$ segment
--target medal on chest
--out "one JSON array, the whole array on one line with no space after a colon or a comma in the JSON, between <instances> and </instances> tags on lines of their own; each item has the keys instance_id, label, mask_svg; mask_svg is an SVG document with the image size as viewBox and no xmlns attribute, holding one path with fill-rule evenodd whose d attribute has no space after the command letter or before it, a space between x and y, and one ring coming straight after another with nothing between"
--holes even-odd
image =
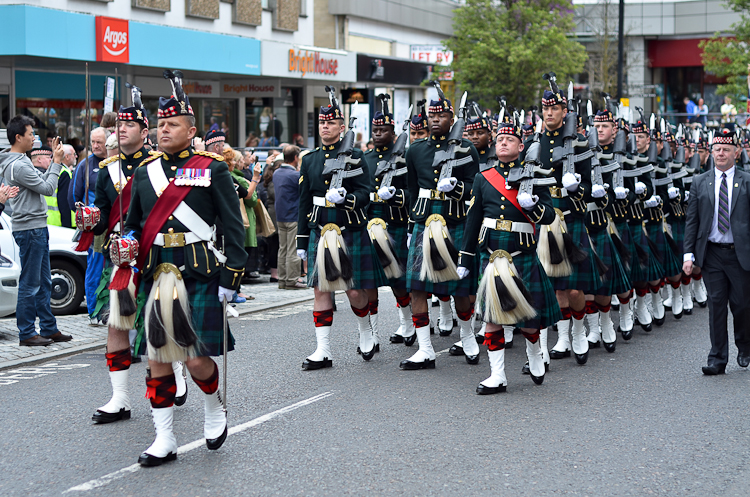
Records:
<instances>
[{"instance_id":1,"label":"medal on chest","mask_svg":"<svg viewBox=\"0 0 750 497\"><path fill-rule=\"evenodd\" d=\"M178 186L186 186L209 187L211 183L211 169L179 168L176 172L174 183Z\"/></svg>"}]
</instances>

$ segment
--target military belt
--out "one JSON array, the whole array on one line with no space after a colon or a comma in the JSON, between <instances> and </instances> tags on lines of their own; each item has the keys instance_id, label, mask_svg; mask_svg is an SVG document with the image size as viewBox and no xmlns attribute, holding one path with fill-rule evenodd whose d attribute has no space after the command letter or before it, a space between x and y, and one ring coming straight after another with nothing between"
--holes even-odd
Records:
<instances>
[{"instance_id":1,"label":"military belt","mask_svg":"<svg viewBox=\"0 0 750 497\"><path fill-rule=\"evenodd\" d=\"M549 189L551 197L560 199L568 196L568 192L567 189L555 186L553 187L549 187Z\"/></svg>"},{"instance_id":2,"label":"military belt","mask_svg":"<svg viewBox=\"0 0 750 497\"><path fill-rule=\"evenodd\" d=\"M433 200L439 200L443 201L452 199L446 197L446 193L439 191L430 189L420 188L419 191L418 198L425 198Z\"/></svg>"},{"instance_id":3,"label":"military belt","mask_svg":"<svg viewBox=\"0 0 750 497\"><path fill-rule=\"evenodd\" d=\"M369 194L370 200L371 202L382 203L386 202L384 201L386 200L381 199L377 193L378 192L372 192Z\"/></svg>"},{"instance_id":4,"label":"military belt","mask_svg":"<svg viewBox=\"0 0 750 497\"><path fill-rule=\"evenodd\" d=\"M171 232L173 233L161 233L157 234L153 244L167 248L176 248L204 241L196 234L191 232L181 233Z\"/></svg>"},{"instance_id":5,"label":"military belt","mask_svg":"<svg viewBox=\"0 0 750 497\"><path fill-rule=\"evenodd\" d=\"M484 218L481 226L498 231L526 233L534 234L534 228L532 224L524 222L515 222L508 220L489 218Z\"/></svg>"},{"instance_id":6,"label":"military belt","mask_svg":"<svg viewBox=\"0 0 750 497\"><path fill-rule=\"evenodd\" d=\"M328 201L325 197L313 196L313 205L321 207L333 208L337 205L332 202Z\"/></svg>"}]
</instances>

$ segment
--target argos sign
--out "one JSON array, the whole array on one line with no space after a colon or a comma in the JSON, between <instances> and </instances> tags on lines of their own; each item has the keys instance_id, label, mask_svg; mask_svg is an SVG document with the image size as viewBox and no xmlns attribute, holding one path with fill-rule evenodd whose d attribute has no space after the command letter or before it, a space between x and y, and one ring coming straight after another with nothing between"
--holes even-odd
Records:
<instances>
[{"instance_id":1,"label":"argos sign","mask_svg":"<svg viewBox=\"0 0 750 497\"><path fill-rule=\"evenodd\" d=\"M100 16L96 16L96 57L97 61L129 63L129 27L128 20Z\"/></svg>"}]
</instances>

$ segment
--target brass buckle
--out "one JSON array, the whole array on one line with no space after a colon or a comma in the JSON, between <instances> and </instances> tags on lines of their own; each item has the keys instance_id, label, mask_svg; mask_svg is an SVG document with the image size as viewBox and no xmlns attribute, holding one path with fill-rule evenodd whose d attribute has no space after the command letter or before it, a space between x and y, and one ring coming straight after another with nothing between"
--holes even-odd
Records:
<instances>
[{"instance_id":1,"label":"brass buckle","mask_svg":"<svg viewBox=\"0 0 750 497\"><path fill-rule=\"evenodd\" d=\"M373 202L380 203L386 202L380 198L377 192L374 192Z\"/></svg>"},{"instance_id":2,"label":"brass buckle","mask_svg":"<svg viewBox=\"0 0 750 497\"><path fill-rule=\"evenodd\" d=\"M502 231L507 231L507 232L511 231L512 227L512 221L508 220L496 220L496 225L495 230Z\"/></svg>"},{"instance_id":3,"label":"brass buckle","mask_svg":"<svg viewBox=\"0 0 750 497\"><path fill-rule=\"evenodd\" d=\"M446 200L445 193L440 191L434 190L430 190L430 199L433 200Z\"/></svg>"},{"instance_id":4,"label":"brass buckle","mask_svg":"<svg viewBox=\"0 0 750 497\"><path fill-rule=\"evenodd\" d=\"M185 247L185 233L164 233L164 248L170 248Z\"/></svg>"},{"instance_id":5,"label":"brass buckle","mask_svg":"<svg viewBox=\"0 0 750 497\"><path fill-rule=\"evenodd\" d=\"M337 205L333 203L326 199L325 203L325 207L328 208L333 208Z\"/></svg>"},{"instance_id":6,"label":"brass buckle","mask_svg":"<svg viewBox=\"0 0 750 497\"><path fill-rule=\"evenodd\" d=\"M562 198L561 189L556 186L552 186L554 187L549 187L550 195L554 198Z\"/></svg>"}]
</instances>

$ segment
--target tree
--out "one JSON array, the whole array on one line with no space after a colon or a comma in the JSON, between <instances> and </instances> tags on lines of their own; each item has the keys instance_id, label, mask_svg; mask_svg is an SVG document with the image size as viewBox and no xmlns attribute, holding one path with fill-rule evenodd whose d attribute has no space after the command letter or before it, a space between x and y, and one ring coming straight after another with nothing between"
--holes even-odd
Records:
<instances>
[{"instance_id":1,"label":"tree","mask_svg":"<svg viewBox=\"0 0 750 497\"><path fill-rule=\"evenodd\" d=\"M570 0L467 0L465 5L454 10L454 36L445 42L446 47L454 52L454 61L452 66L459 89L468 91L471 99L478 101L485 107L495 108L495 96L505 95L508 102L518 108L525 108L540 102L542 90L547 86L541 75L552 70L556 73L560 87L564 88L570 76L582 72L586 58L584 46L567 36L574 31L572 4Z\"/></svg>"},{"instance_id":2,"label":"tree","mask_svg":"<svg viewBox=\"0 0 750 497\"><path fill-rule=\"evenodd\" d=\"M747 95L750 84L748 77L750 70L750 17L747 13L750 9L750 0L727 0L726 3L728 7L740 15L740 20L732 25L729 37L716 33L712 39L700 42L699 46L703 51L702 57L705 70L714 74L719 77L727 77L727 83L717 87L717 94L733 96L738 99L742 96Z\"/></svg>"}]
</instances>

